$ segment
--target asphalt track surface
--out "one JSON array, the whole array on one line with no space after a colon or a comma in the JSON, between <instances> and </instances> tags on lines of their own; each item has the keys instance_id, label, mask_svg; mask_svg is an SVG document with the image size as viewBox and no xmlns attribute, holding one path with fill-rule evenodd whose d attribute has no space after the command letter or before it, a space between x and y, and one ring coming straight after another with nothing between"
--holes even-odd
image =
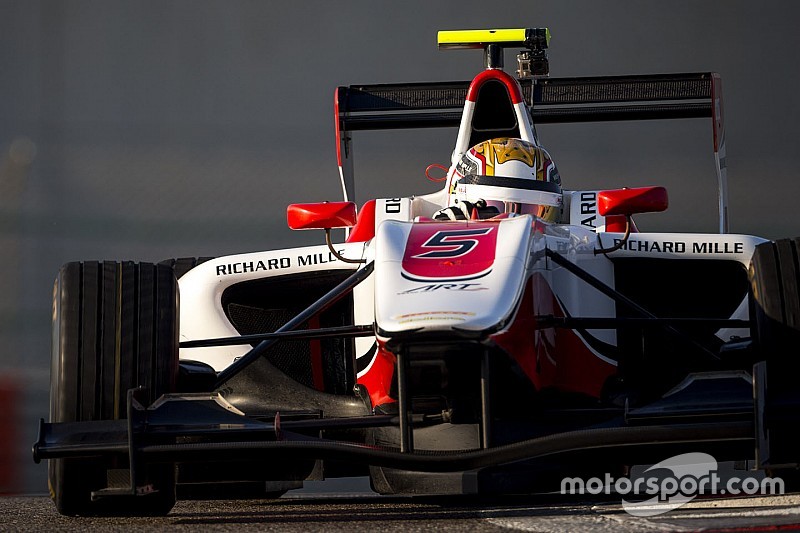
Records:
<instances>
[{"instance_id":1,"label":"asphalt track surface","mask_svg":"<svg viewBox=\"0 0 800 533\"><path fill-rule=\"evenodd\" d=\"M618 500L584 502L548 496L501 498L490 500L465 497L437 498L407 498L379 497L366 492L302 492L288 494L278 500L244 500L180 501L167 517L151 518L77 518L60 516L46 496L0 497L0 531L153 531L173 530L210 531L378 531L382 532L451 531L532 531L546 533L572 531L603 532L673 532L700 531L726 533L749 531L800 531L800 494L752 498L694 500L681 507L657 516L647 518L632 516L623 510Z\"/></svg>"}]
</instances>

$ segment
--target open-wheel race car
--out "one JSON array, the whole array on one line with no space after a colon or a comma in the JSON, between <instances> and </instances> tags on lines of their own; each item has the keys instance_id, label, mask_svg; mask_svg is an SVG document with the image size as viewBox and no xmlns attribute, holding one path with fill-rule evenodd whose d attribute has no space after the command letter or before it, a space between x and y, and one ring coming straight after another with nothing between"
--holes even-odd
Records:
<instances>
[{"instance_id":1,"label":"open-wheel race car","mask_svg":"<svg viewBox=\"0 0 800 533\"><path fill-rule=\"evenodd\" d=\"M720 76L713 73L569 78L548 77L548 30L534 29L439 32L439 47L483 49L486 68L470 81L338 87L335 100L337 151L344 201L289 205L288 222L293 229L324 229L327 244L214 258L177 259L156 264L108 261L73 262L62 266L54 286L50 423L42 420L33 459L49 459L49 492L63 514L156 514L169 512L178 497L273 497L302 486L304 480L369 475L373 489L380 494L491 494L554 491L565 476L624 475L632 465L646 465L680 452L705 452L722 461L746 461L770 475L792 474L800 456L791 427L798 422L797 370L800 335L799 241L728 234L724 138ZM537 137L537 123L696 118L711 118L719 194L719 234L639 232L632 216L667 209L667 193L661 186L588 191L564 189L554 162ZM420 196L371 200L355 208L351 137L356 130L457 126L451 163L441 191ZM503 50L519 48L517 77L503 71ZM332 243L332 228L345 228L345 242Z\"/></svg>"}]
</instances>

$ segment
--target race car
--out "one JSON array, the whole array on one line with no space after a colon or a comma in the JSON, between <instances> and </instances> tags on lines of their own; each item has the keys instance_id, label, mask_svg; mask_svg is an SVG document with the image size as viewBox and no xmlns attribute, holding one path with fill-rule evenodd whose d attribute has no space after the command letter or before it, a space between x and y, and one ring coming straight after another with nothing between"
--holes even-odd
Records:
<instances>
[{"instance_id":1,"label":"race car","mask_svg":"<svg viewBox=\"0 0 800 533\"><path fill-rule=\"evenodd\" d=\"M120 261L78 261L62 266L54 285L50 422L41 421L33 459L49 461L49 490L59 512L69 515L167 513L181 497L275 497L310 480L365 475L379 494L497 494L554 491L565 476L628 473L632 465L654 464L670 454L701 451L721 460L747 461L770 475L793 473L800 457L792 426L798 422L797 349L800 334L799 241L729 234L721 80L716 73L550 78L547 28L439 31L439 48L482 50L485 68L470 81L338 87L335 93L335 132L343 201L289 205L286 217L290 228L324 230L326 244L213 258L185 258L154 264ZM658 186L587 190L568 190L535 127L550 122L710 118L719 191L719 234L640 232L632 216L668 209L667 190ZM354 203L353 133L367 129L457 127L451 160L441 190L431 194ZM505 49L519 49L516 77L502 69ZM345 228L345 242L333 243L334 228Z\"/></svg>"}]
</instances>

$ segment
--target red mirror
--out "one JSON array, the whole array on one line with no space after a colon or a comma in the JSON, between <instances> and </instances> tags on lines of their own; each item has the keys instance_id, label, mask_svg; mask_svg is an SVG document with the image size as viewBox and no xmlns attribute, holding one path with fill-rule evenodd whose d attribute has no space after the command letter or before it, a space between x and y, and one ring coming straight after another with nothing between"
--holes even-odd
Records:
<instances>
[{"instance_id":1,"label":"red mirror","mask_svg":"<svg viewBox=\"0 0 800 533\"><path fill-rule=\"evenodd\" d=\"M598 212L601 216L632 215L637 213L658 212L666 210L668 206L668 196L665 187L655 186L653 187L629 188L602 191L598 193Z\"/></svg>"},{"instance_id":2,"label":"red mirror","mask_svg":"<svg viewBox=\"0 0 800 533\"><path fill-rule=\"evenodd\" d=\"M311 229L327 229L347 227L353 227L356 223L356 204L352 202L321 202L323 203L291 204L287 210L287 219L288 225L292 230Z\"/></svg>"}]
</instances>

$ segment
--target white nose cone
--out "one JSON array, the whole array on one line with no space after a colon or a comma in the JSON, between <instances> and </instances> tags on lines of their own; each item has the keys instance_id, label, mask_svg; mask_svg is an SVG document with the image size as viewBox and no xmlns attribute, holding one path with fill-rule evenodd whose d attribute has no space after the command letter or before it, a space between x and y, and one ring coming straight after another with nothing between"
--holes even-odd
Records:
<instances>
[{"instance_id":1,"label":"white nose cone","mask_svg":"<svg viewBox=\"0 0 800 533\"><path fill-rule=\"evenodd\" d=\"M388 339L412 331L488 334L500 329L513 313L524 288L526 265L530 245L532 218L527 216L506 219L459 222L431 222L415 223L388 221L379 226L376 238L375 281L375 314L379 335Z\"/></svg>"}]
</instances>

